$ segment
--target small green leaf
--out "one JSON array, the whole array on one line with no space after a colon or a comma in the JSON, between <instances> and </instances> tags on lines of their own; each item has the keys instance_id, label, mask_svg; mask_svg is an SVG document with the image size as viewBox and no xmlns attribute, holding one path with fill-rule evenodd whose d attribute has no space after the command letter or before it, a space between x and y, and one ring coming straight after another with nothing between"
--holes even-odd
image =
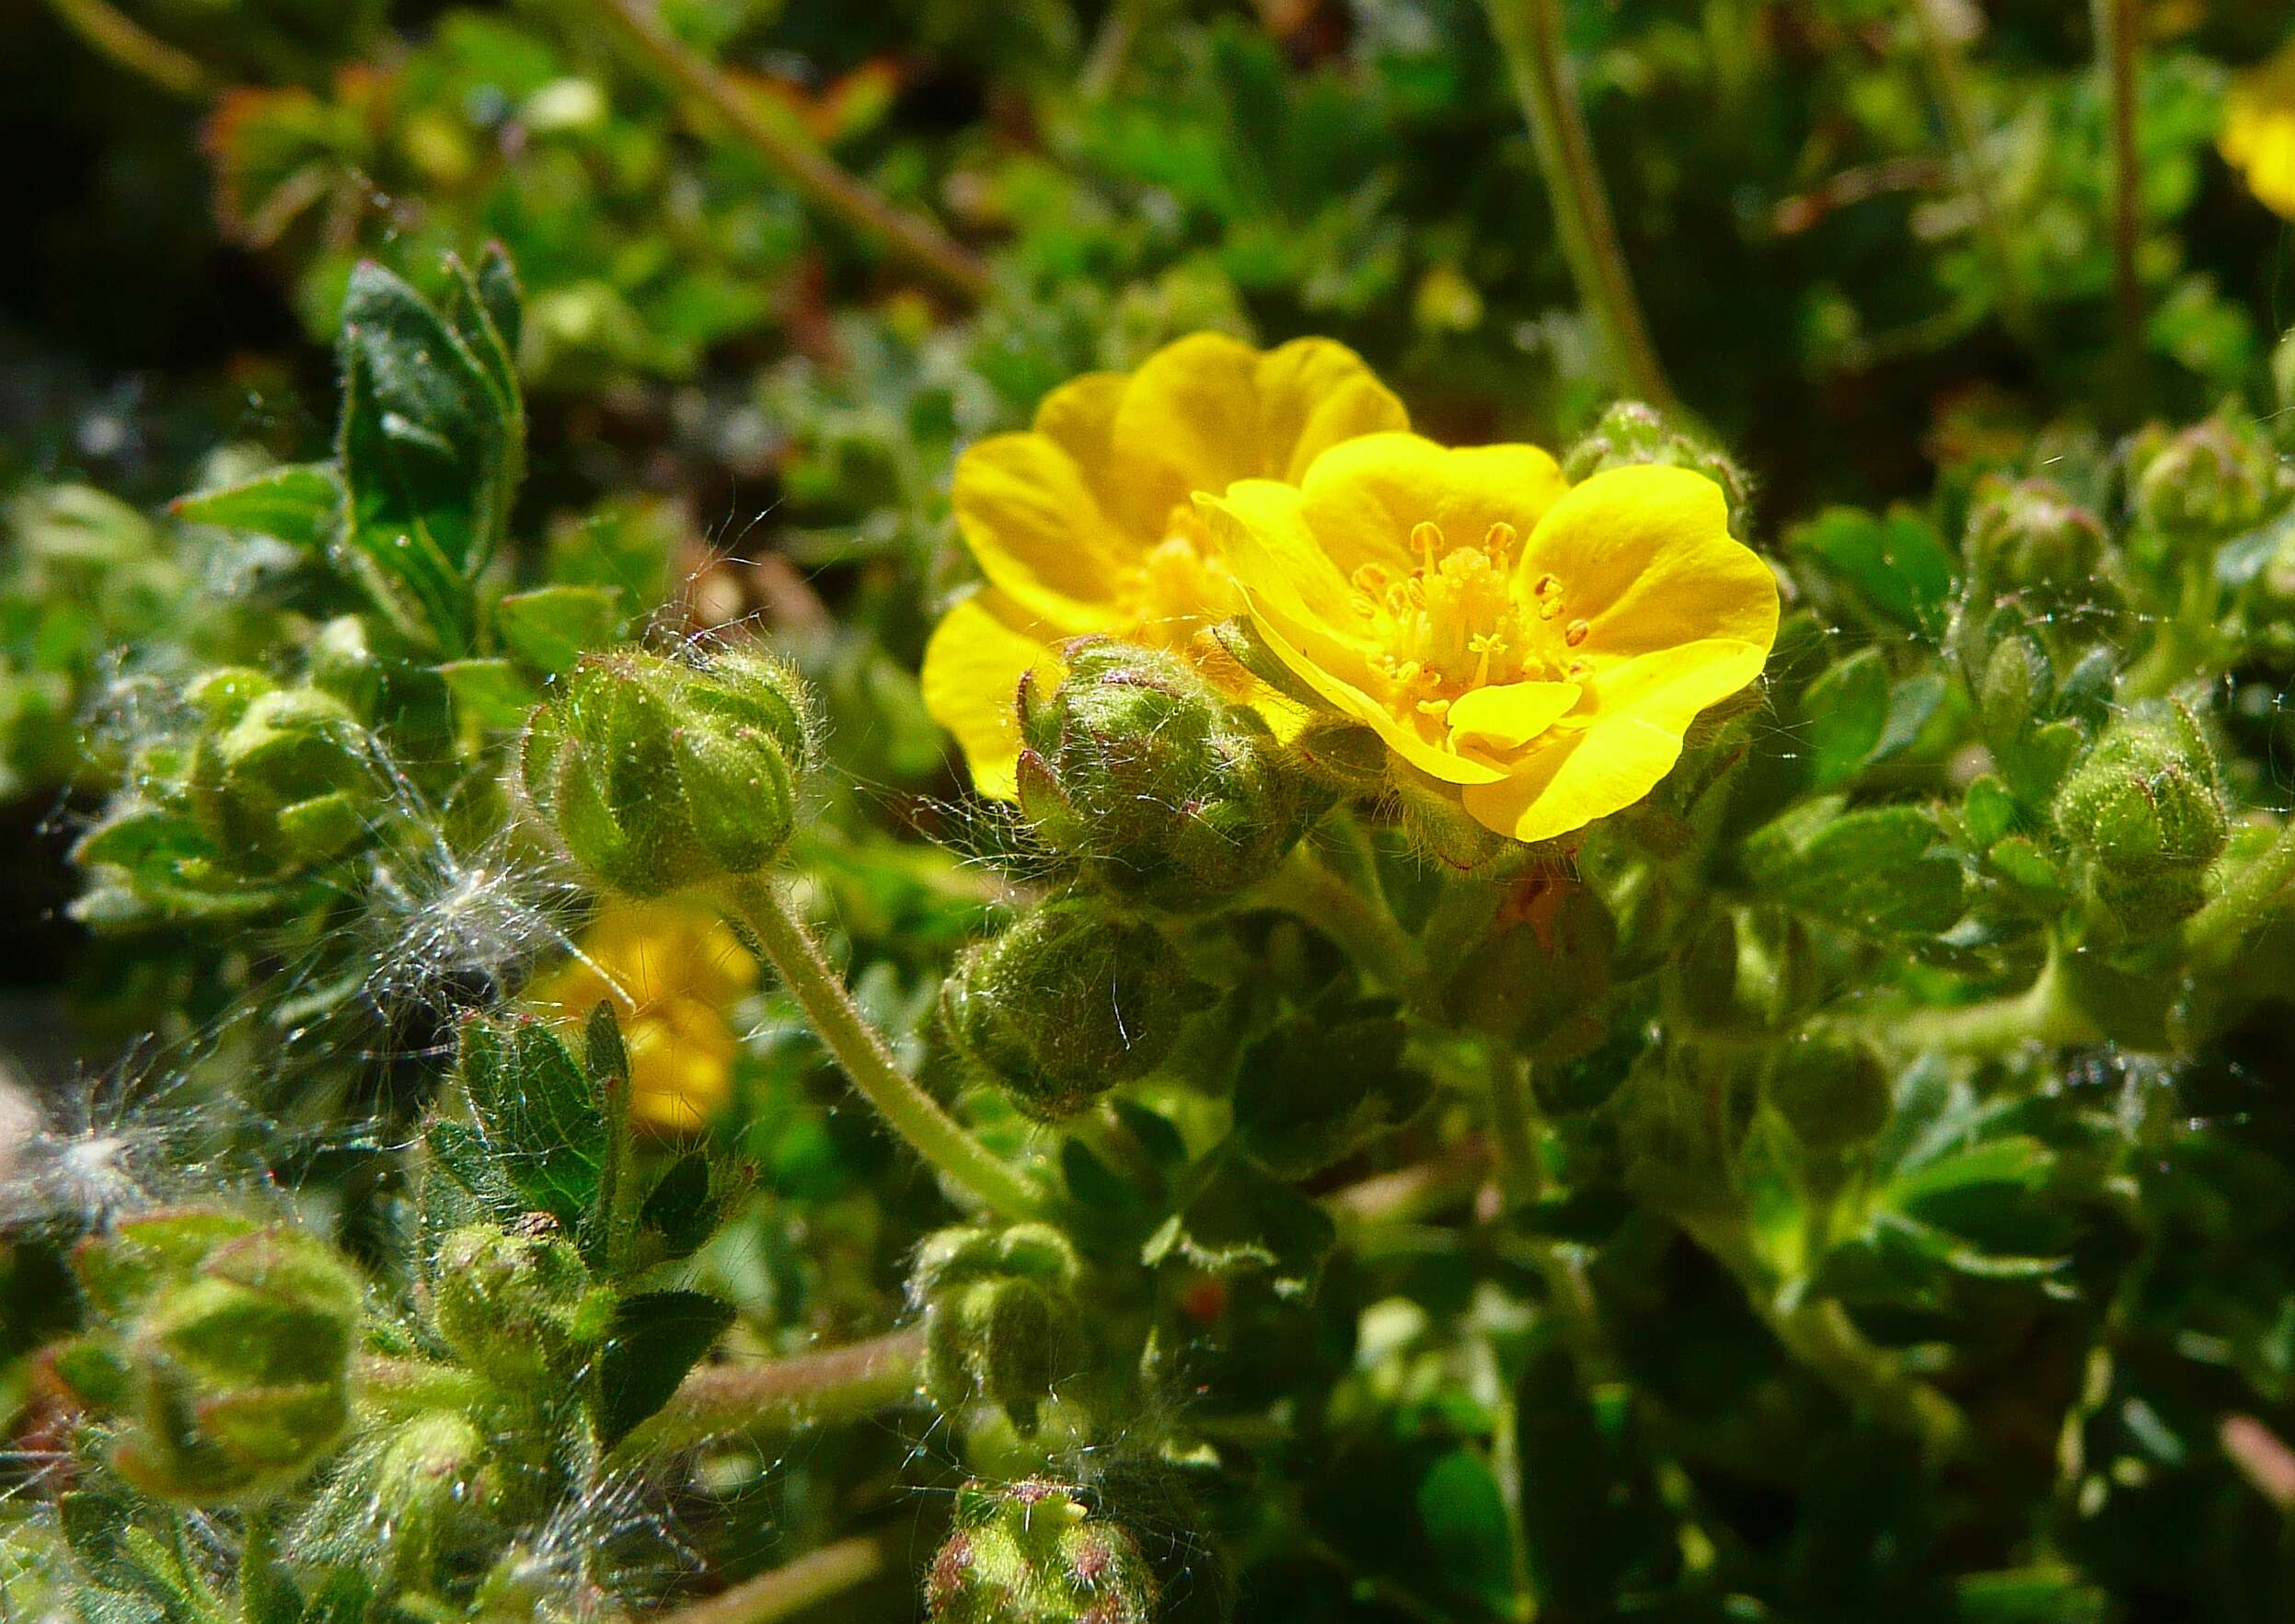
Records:
<instances>
[{"instance_id":1,"label":"small green leaf","mask_svg":"<svg viewBox=\"0 0 2295 1624\"><path fill-rule=\"evenodd\" d=\"M601 1443L609 1448L667 1402L686 1376L733 1321L732 1305L694 1291L666 1291L635 1295L619 1303L600 1361L597 1425Z\"/></svg>"},{"instance_id":2,"label":"small green leaf","mask_svg":"<svg viewBox=\"0 0 2295 1624\"><path fill-rule=\"evenodd\" d=\"M342 520L345 493L333 464L303 464L282 466L229 487L182 497L172 505L177 515L193 523L267 536L320 555L336 540Z\"/></svg>"},{"instance_id":3,"label":"small green leaf","mask_svg":"<svg viewBox=\"0 0 2295 1624\"><path fill-rule=\"evenodd\" d=\"M583 652L612 644L623 629L622 595L617 589L594 585L556 585L504 596L496 607L496 628L503 645L528 665L548 674L558 674L571 668Z\"/></svg>"},{"instance_id":4,"label":"small green leaf","mask_svg":"<svg viewBox=\"0 0 2295 1624\"><path fill-rule=\"evenodd\" d=\"M1436 1567L1448 1584L1471 1594L1502 1613L1509 1609L1515 1595L1513 1535L1503 1492L1486 1458L1462 1446L1436 1458L1418 1481L1415 1498L1419 1517L1436 1554Z\"/></svg>"},{"instance_id":5,"label":"small green leaf","mask_svg":"<svg viewBox=\"0 0 2295 1624\"><path fill-rule=\"evenodd\" d=\"M1928 519L1901 505L1880 516L1843 506L1830 509L1792 532L1788 544L1793 553L1810 555L1832 576L1885 619L1932 639L1943 633L1954 584L1954 563L1951 552Z\"/></svg>"},{"instance_id":6,"label":"small green leaf","mask_svg":"<svg viewBox=\"0 0 2295 1624\"><path fill-rule=\"evenodd\" d=\"M461 722L482 732L506 731L518 727L541 698L540 691L513 662L505 659L470 659L444 662L434 669L447 686Z\"/></svg>"},{"instance_id":7,"label":"small green leaf","mask_svg":"<svg viewBox=\"0 0 2295 1624\"><path fill-rule=\"evenodd\" d=\"M689 1255L708 1240L721 1213L721 1204L712 1198L709 1159L705 1152L695 1149L677 1158L662 1175L645 1199L640 1214L640 1227L657 1237L666 1257L678 1258Z\"/></svg>"},{"instance_id":8,"label":"small green leaf","mask_svg":"<svg viewBox=\"0 0 2295 1624\"><path fill-rule=\"evenodd\" d=\"M481 1132L503 1175L530 1207L552 1213L571 1231L578 1227L597 1194L606 1146L603 1101L594 1085L556 1035L539 1020L523 1015L502 1024L474 1017L464 1027L462 1077Z\"/></svg>"},{"instance_id":9,"label":"small green leaf","mask_svg":"<svg viewBox=\"0 0 2295 1624\"><path fill-rule=\"evenodd\" d=\"M1886 662L1877 651L1867 649L1829 668L1810 685L1802 700L1815 782L1819 789L1828 789L1850 777L1879 746L1888 717L1891 695Z\"/></svg>"}]
</instances>

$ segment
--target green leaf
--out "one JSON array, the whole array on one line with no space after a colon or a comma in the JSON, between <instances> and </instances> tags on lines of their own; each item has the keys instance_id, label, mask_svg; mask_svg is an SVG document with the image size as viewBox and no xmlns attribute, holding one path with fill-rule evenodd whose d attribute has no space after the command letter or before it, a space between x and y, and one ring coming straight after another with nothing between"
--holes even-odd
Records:
<instances>
[{"instance_id":1,"label":"green leaf","mask_svg":"<svg viewBox=\"0 0 2295 1624\"><path fill-rule=\"evenodd\" d=\"M337 539L343 521L344 490L333 464L313 464L283 466L229 487L182 497L173 504L173 513L190 522L270 536L320 555Z\"/></svg>"},{"instance_id":2,"label":"green leaf","mask_svg":"<svg viewBox=\"0 0 2295 1624\"><path fill-rule=\"evenodd\" d=\"M1766 826L1746 842L1746 866L1757 888L1770 898L1864 935L1933 938L1959 919L1964 906L1965 878L1958 858L1943 844L1941 830L1925 808L1894 805L1840 813L1833 803L1817 801Z\"/></svg>"},{"instance_id":3,"label":"green leaf","mask_svg":"<svg viewBox=\"0 0 2295 1624\"><path fill-rule=\"evenodd\" d=\"M583 652L612 644L621 634L624 624L621 593L615 588L593 585L556 585L504 596L496 607L496 628L503 645L528 665L548 674L558 674L571 668Z\"/></svg>"},{"instance_id":4,"label":"green leaf","mask_svg":"<svg viewBox=\"0 0 2295 1624\"><path fill-rule=\"evenodd\" d=\"M1815 781L1818 789L1828 789L1850 777L1879 746L1889 714L1890 690L1886 662L1877 651L1867 649L1828 669L1811 685L1801 701Z\"/></svg>"},{"instance_id":5,"label":"green leaf","mask_svg":"<svg viewBox=\"0 0 2295 1624\"><path fill-rule=\"evenodd\" d=\"M507 659L467 659L444 662L434 668L447 686L461 723L480 732L506 731L519 727L542 697L540 691L517 665Z\"/></svg>"},{"instance_id":6,"label":"green leaf","mask_svg":"<svg viewBox=\"0 0 2295 1624\"><path fill-rule=\"evenodd\" d=\"M619 1303L600 1361L597 1425L601 1443L609 1448L667 1402L687 1373L733 1321L732 1306L698 1291L664 1291L632 1296Z\"/></svg>"},{"instance_id":7,"label":"green leaf","mask_svg":"<svg viewBox=\"0 0 2295 1624\"><path fill-rule=\"evenodd\" d=\"M530 1207L553 1214L571 1233L579 1227L597 1194L606 1149L604 1103L596 1088L556 1035L539 1020L522 1015L503 1023L473 1017L463 1028L462 1077L482 1134L500 1171Z\"/></svg>"},{"instance_id":8,"label":"green leaf","mask_svg":"<svg viewBox=\"0 0 2295 1624\"><path fill-rule=\"evenodd\" d=\"M1231 1163L1185 1209L1162 1225L1143 1247L1142 1260L1152 1268L1175 1256L1207 1273L1221 1274L1263 1271L1273 1275L1279 1295L1301 1294L1337 1239L1334 1224L1323 1209L1286 1184L1247 1165Z\"/></svg>"},{"instance_id":9,"label":"green leaf","mask_svg":"<svg viewBox=\"0 0 2295 1624\"><path fill-rule=\"evenodd\" d=\"M1508 1611L1515 1594L1513 1538L1503 1492L1487 1460L1476 1451L1460 1446L1438 1457L1419 1480L1415 1498L1419 1517L1436 1554L1436 1567L1447 1584L1466 1591L1501 1613Z\"/></svg>"},{"instance_id":10,"label":"green leaf","mask_svg":"<svg viewBox=\"0 0 2295 1624\"><path fill-rule=\"evenodd\" d=\"M1943 631L1954 584L1954 558L1932 524L1913 510L1899 506L1880 516L1845 506L1829 509L1791 533L1787 544L1793 553L1809 555L1880 617L1934 639Z\"/></svg>"},{"instance_id":11,"label":"green leaf","mask_svg":"<svg viewBox=\"0 0 2295 1624\"><path fill-rule=\"evenodd\" d=\"M664 1256L675 1259L689 1255L708 1240L721 1213L721 1204L712 1198L709 1159L705 1152L695 1149L677 1158L662 1175L645 1199L640 1214L640 1227L658 1238Z\"/></svg>"}]
</instances>

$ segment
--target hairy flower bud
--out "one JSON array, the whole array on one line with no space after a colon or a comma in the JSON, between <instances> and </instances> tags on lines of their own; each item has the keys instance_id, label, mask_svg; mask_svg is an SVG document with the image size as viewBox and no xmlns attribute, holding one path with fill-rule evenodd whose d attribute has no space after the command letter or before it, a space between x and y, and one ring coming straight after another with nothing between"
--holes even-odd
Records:
<instances>
[{"instance_id":1,"label":"hairy flower bud","mask_svg":"<svg viewBox=\"0 0 2295 1624\"><path fill-rule=\"evenodd\" d=\"M1489 941L1463 963L1449 988L1449 1004L1460 1023L1549 1060L1573 1059L1597 1044L1608 1030L1607 1002L1611 985L1618 927L1607 906L1590 886L1546 874L1517 885Z\"/></svg>"},{"instance_id":2,"label":"hairy flower bud","mask_svg":"<svg viewBox=\"0 0 2295 1624\"><path fill-rule=\"evenodd\" d=\"M144 1492L198 1503L248 1503L270 1498L302 1479L332 1446L349 1420L352 1356L358 1338L363 1296L356 1272L324 1242L286 1226L263 1227L239 1215L188 1208L131 1219L108 1237L86 1243L75 1258L83 1287L106 1329L66 1347L57 1357L58 1375L92 1404L122 1411L132 1422L114 1457L118 1470Z\"/></svg>"},{"instance_id":3,"label":"hairy flower bud","mask_svg":"<svg viewBox=\"0 0 2295 1624\"><path fill-rule=\"evenodd\" d=\"M563 697L535 711L521 758L528 797L572 857L602 888L640 897L666 893L724 875L754 872L778 858L794 828L797 783L812 752L802 692L793 674L769 657L724 650L696 664L627 649L584 658L567 677Z\"/></svg>"},{"instance_id":4,"label":"hairy flower bud","mask_svg":"<svg viewBox=\"0 0 2295 1624\"><path fill-rule=\"evenodd\" d=\"M1967 549L1981 579L1995 591L2012 591L2066 599L2092 594L2098 586L2098 571L2108 541L2102 521L2053 481L2036 478L2013 481L1989 475L1978 482L1967 524Z\"/></svg>"},{"instance_id":5,"label":"hairy flower bud","mask_svg":"<svg viewBox=\"0 0 2295 1624\"><path fill-rule=\"evenodd\" d=\"M1811 1150L1827 1153L1841 1151L1872 1139L1886 1125L1891 1109L1890 1079L1876 1055L1863 1044L1809 1041L1793 1042L1779 1051L1768 1079L1768 1099L1797 1139Z\"/></svg>"},{"instance_id":6,"label":"hairy flower bud","mask_svg":"<svg viewBox=\"0 0 2295 1624\"><path fill-rule=\"evenodd\" d=\"M970 949L944 985L941 1006L944 1028L959 1052L998 1081L1022 1112L1053 1121L1080 1110L1119 1082L1145 1075L1163 1061L1178 1041L1185 1017L1204 1005L1208 990L1191 975L1169 942L1154 928L1113 916L1089 901L1072 899L1042 905L995 938Z\"/></svg>"},{"instance_id":7,"label":"hairy flower bud","mask_svg":"<svg viewBox=\"0 0 2295 1624\"><path fill-rule=\"evenodd\" d=\"M1636 400L1620 400L1607 409L1592 429L1567 450L1562 460L1563 473L1574 485L1599 472L1619 466L1651 464L1685 467L1704 474L1721 487L1726 498L1731 532L1742 537L1749 513L1750 481L1742 468L1724 454L1675 427L1654 407Z\"/></svg>"},{"instance_id":8,"label":"hairy flower bud","mask_svg":"<svg viewBox=\"0 0 2295 1624\"><path fill-rule=\"evenodd\" d=\"M453 1231L441 1242L431 1283L432 1319L440 1333L462 1361L509 1386L539 1386L567 1374L603 1329L602 1299L573 1246L537 1223L530 1233L508 1233L481 1223Z\"/></svg>"},{"instance_id":9,"label":"hairy flower bud","mask_svg":"<svg viewBox=\"0 0 2295 1624\"><path fill-rule=\"evenodd\" d=\"M2115 722L2058 791L2052 812L2059 835L2092 860L2091 889L2108 912L2130 935L2150 935L2195 911L2205 900L2203 876L2229 840L2229 822L2213 753L2192 714L2180 702L2161 701L2139 708Z\"/></svg>"},{"instance_id":10,"label":"hairy flower bud","mask_svg":"<svg viewBox=\"0 0 2295 1624\"><path fill-rule=\"evenodd\" d=\"M2139 518L2149 527L2181 543L2207 547L2255 527L2279 503L2282 494L2278 460L2271 445L2249 426L2218 416L2167 436L2153 431L2139 439L2130 453L2134 504Z\"/></svg>"},{"instance_id":11,"label":"hairy flower bud","mask_svg":"<svg viewBox=\"0 0 2295 1624\"><path fill-rule=\"evenodd\" d=\"M920 1250L909 1284L910 1300L924 1311L926 1330L925 1386L941 1410L952 1412L979 1399L1001 1405L1023 1432L1032 1431L1036 1406L1071 1368L1080 1342L1074 1287L1080 1268L1072 1246L1057 1228L1032 1222L999 1230L973 1227L945 1229L928 1238Z\"/></svg>"},{"instance_id":12,"label":"hairy flower bud","mask_svg":"<svg viewBox=\"0 0 2295 1624\"><path fill-rule=\"evenodd\" d=\"M1063 651L1067 674L1049 696L1024 678L1020 696L1023 747L1018 762L1019 801L1040 839L1076 865L1089 880L1143 904L1179 910L1215 903L1258 881L1277 864L1329 796L1287 764L1267 726L1253 711L1228 704L1188 665L1169 654L1093 637L1073 642Z\"/></svg>"},{"instance_id":13,"label":"hairy flower bud","mask_svg":"<svg viewBox=\"0 0 2295 1624\"><path fill-rule=\"evenodd\" d=\"M933 1559L923 1589L928 1616L936 1624L1145 1624L1153 1615L1157 1594L1156 1579L1136 1538L1124 1525L1093 1514L1078 1490L1037 1479L1003 1488L973 1481L958 1492L954 1530Z\"/></svg>"},{"instance_id":14,"label":"hairy flower bud","mask_svg":"<svg viewBox=\"0 0 2295 1624\"><path fill-rule=\"evenodd\" d=\"M370 830L375 776L365 731L341 698L315 687L255 689L266 678L207 685L213 724L194 747L189 780L190 804L221 864L244 874L267 875L288 871L338 855L364 838Z\"/></svg>"}]
</instances>

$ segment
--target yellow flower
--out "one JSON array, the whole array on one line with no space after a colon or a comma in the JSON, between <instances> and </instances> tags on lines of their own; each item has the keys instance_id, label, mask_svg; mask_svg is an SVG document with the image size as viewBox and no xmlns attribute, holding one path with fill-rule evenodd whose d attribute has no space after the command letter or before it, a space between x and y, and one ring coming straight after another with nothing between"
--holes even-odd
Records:
<instances>
[{"instance_id":1,"label":"yellow flower","mask_svg":"<svg viewBox=\"0 0 2295 1624\"><path fill-rule=\"evenodd\" d=\"M1678 759L1684 731L1697 713L1755 680L1775 639L1779 612L1777 582L1759 558L1729 536L1724 496L1710 478L1679 467L1639 465L1603 472L1570 488L1547 453L1527 444L1447 449L1406 432L1355 438L1318 456L1298 486L1249 479L1202 501L1261 637L1291 671L1334 709L1375 731L1405 764L1447 789L1480 824L1525 842L1560 836L1640 800Z\"/></svg>"},{"instance_id":2,"label":"yellow flower","mask_svg":"<svg viewBox=\"0 0 2295 1624\"><path fill-rule=\"evenodd\" d=\"M632 1119L642 1126L667 1133L686 1133L702 1126L721 1109L729 1097L738 1042L726 1019L730 1005L758 984L758 967L727 926L712 916L675 903L608 901L583 935L577 957L536 983L527 998L552 1019L577 1033L598 1001L613 1001L630 1058Z\"/></svg>"},{"instance_id":3,"label":"yellow flower","mask_svg":"<svg viewBox=\"0 0 2295 1624\"><path fill-rule=\"evenodd\" d=\"M2242 173L2249 188L2266 207L2284 217L2295 220L2295 44L2289 45L2260 64L2235 76L2225 97L2217 146L2227 163Z\"/></svg>"},{"instance_id":4,"label":"yellow flower","mask_svg":"<svg viewBox=\"0 0 2295 1624\"><path fill-rule=\"evenodd\" d=\"M1408 427L1405 409L1349 349L1327 340L1299 340L1265 353L1219 333L1198 333L1162 348L1132 374L1088 374L1044 398L1029 432L995 436L967 450L956 466L951 501L958 527L988 583L955 606L936 628L926 651L921 679L928 710L958 738L982 794L1011 799L1019 742L1014 702L1022 674L1058 680L1057 648L1072 638L1095 633L1182 651L1201 629L1240 612L1240 603L1191 499L1245 478L1297 479L1319 452L1358 434Z\"/></svg>"}]
</instances>

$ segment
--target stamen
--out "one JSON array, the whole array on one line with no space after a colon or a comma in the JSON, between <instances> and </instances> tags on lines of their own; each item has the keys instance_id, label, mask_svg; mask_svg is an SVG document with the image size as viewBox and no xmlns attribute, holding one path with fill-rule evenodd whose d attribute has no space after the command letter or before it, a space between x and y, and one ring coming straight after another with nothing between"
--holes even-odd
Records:
<instances>
[{"instance_id":1,"label":"stamen","mask_svg":"<svg viewBox=\"0 0 2295 1624\"><path fill-rule=\"evenodd\" d=\"M1439 526L1430 521L1422 520L1413 524L1411 533L1411 545L1421 554L1423 569L1433 569L1436 559L1445 549L1445 539Z\"/></svg>"},{"instance_id":2,"label":"stamen","mask_svg":"<svg viewBox=\"0 0 2295 1624\"><path fill-rule=\"evenodd\" d=\"M1451 701L1446 697L1417 701L1415 708L1419 713L1434 718L1439 719L1445 716L1451 705Z\"/></svg>"},{"instance_id":3,"label":"stamen","mask_svg":"<svg viewBox=\"0 0 2295 1624\"><path fill-rule=\"evenodd\" d=\"M1563 613L1564 606L1561 582L1555 574L1549 572L1541 575L1532 586L1532 594L1538 604L1540 618L1550 620L1557 617Z\"/></svg>"},{"instance_id":4,"label":"stamen","mask_svg":"<svg viewBox=\"0 0 2295 1624\"><path fill-rule=\"evenodd\" d=\"M1484 537L1484 548L1493 559L1503 562L1517 541L1517 532L1514 526L1504 521L1496 521L1491 524Z\"/></svg>"},{"instance_id":5,"label":"stamen","mask_svg":"<svg viewBox=\"0 0 2295 1624\"><path fill-rule=\"evenodd\" d=\"M1505 651L1505 640L1494 633L1478 633L1470 636L1468 642L1469 651L1476 653L1479 657L1472 684L1478 687L1488 681L1490 664L1493 653Z\"/></svg>"},{"instance_id":6,"label":"stamen","mask_svg":"<svg viewBox=\"0 0 2295 1624\"><path fill-rule=\"evenodd\" d=\"M1566 645L1574 648L1583 643L1590 632L1590 625L1585 618L1577 618L1571 621L1565 629L1564 639Z\"/></svg>"}]
</instances>

